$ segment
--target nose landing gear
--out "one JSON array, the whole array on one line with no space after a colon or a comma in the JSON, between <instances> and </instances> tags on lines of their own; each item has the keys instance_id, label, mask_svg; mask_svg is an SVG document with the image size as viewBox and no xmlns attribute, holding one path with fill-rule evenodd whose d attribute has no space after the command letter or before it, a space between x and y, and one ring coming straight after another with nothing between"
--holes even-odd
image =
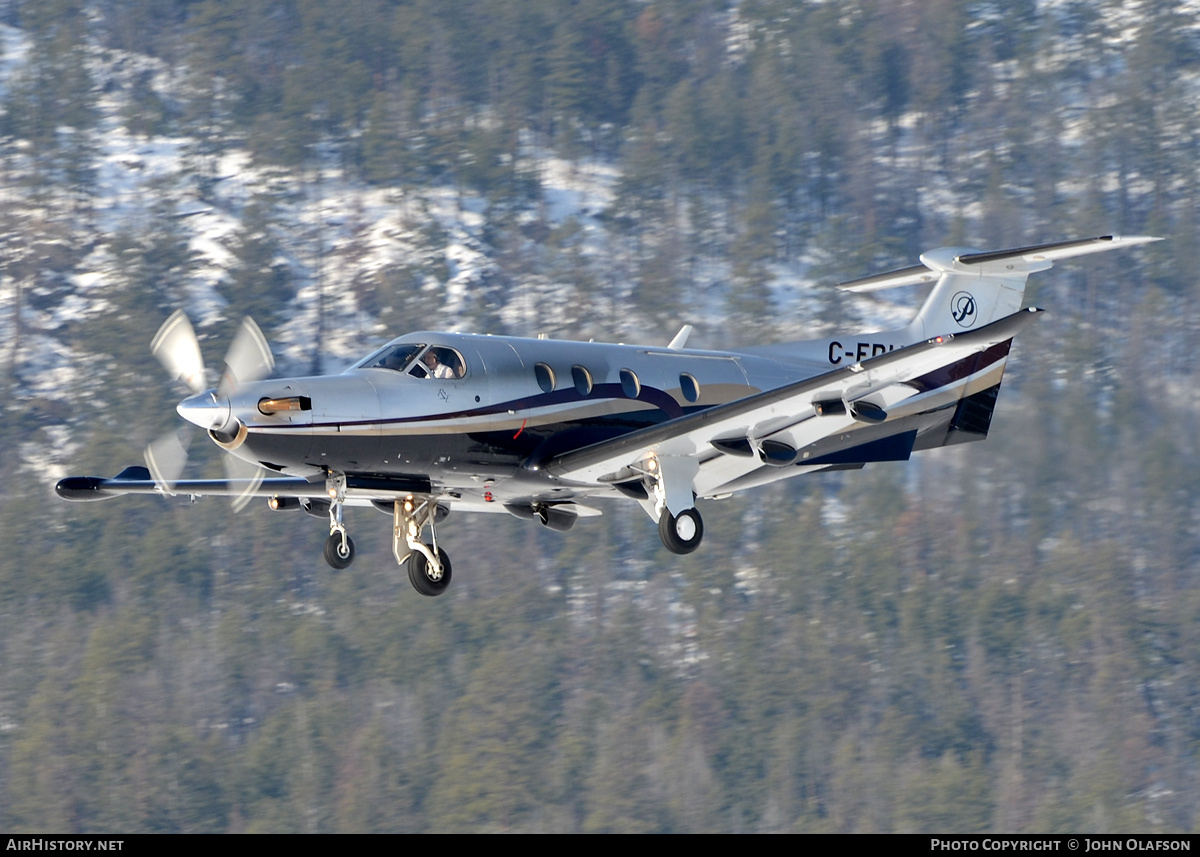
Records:
<instances>
[{"instance_id":1,"label":"nose landing gear","mask_svg":"<svg viewBox=\"0 0 1200 857\"><path fill-rule=\"evenodd\" d=\"M353 561L355 554L355 549L353 541L348 535L343 527L341 531L332 533L325 542L324 551L324 557L327 563L335 570L341 570L347 568Z\"/></svg>"},{"instance_id":2,"label":"nose landing gear","mask_svg":"<svg viewBox=\"0 0 1200 857\"><path fill-rule=\"evenodd\" d=\"M331 499L329 507L330 533L324 547L324 559L335 570L345 569L352 563L355 552L354 544L348 534L343 521L343 506L345 491L345 476L339 474L330 476L327 481L329 494Z\"/></svg>"}]
</instances>

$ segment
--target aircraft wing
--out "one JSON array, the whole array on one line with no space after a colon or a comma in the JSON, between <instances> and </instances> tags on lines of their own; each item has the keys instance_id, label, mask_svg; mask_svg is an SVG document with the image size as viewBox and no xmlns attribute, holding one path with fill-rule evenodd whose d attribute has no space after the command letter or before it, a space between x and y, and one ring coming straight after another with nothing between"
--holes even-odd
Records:
<instances>
[{"instance_id":1,"label":"aircraft wing","mask_svg":"<svg viewBox=\"0 0 1200 857\"><path fill-rule=\"evenodd\" d=\"M55 491L61 498L73 501L88 501L105 499L126 494L158 494L192 496L242 496L250 488L250 496L311 497L327 497L324 480L310 482L304 479L292 477L265 478L253 489L257 480L213 479L178 480L168 486L155 481L145 466L130 466L114 477L78 476L64 478L57 483Z\"/></svg>"},{"instance_id":2,"label":"aircraft wing","mask_svg":"<svg viewBox=\"0 0 1200 857\"><path fill-rule=\"evenodd\" d=\"M74 501L94 501L127 494L145 494L175 496L207 496L305 498L329 500L325 478L312 480L296 477L268 477L260 481L251 479L183 479L167 484L155 481L145 466L130 466L114 477L78 476L64 478L56 484L56 493L64 499ZM429 494L433 490L428 478L386 478L349 474L345 477L347 491L367 499L390 499L411 494Z\"/></svg>"},{"instance_id":3,"label":"aircraft wing","mask_svg":"<svg viewBox=\"0 0 1200 857\"><path fill-rule=\"evenodd\" d=\"M931 339L807 379L697 412L615 438L554 456L547 461L526 463L529 469L541 469L565 481L587 484L616 484L639 475L638 465L653 453L659 459L687 459L712 461L723 452L774 438L785 438L792 449L854 425L853 406L869 398L877 408L879 399L889 404L929 390L928 378L944 375L951 382L962 376L954 368L978 354L1008 341L1040 313L1040 309L1024 309L971 332ZM841 416L818 416L816 406L828 403L844 403ZM696 474L696 465L684 465L679 472Z\"/></svg>"}]
</instances>

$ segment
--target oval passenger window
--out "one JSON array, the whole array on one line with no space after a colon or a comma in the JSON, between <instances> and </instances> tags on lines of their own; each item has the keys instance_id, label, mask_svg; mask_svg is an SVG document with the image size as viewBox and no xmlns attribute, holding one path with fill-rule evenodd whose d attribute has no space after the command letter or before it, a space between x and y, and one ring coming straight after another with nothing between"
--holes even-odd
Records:
<instances>
[{"instance_id":1,"label":"oval passenger window","mask_svg":"<svg viewBox=\"0 0 1200 857\"><path fill-rule=\"evenodd\" d=\"M585 396L590 395L593 388L593 383L591 374L587 369L579 365L572 366L572 376L575 388L580 395Z\"/></svg>"},{"instance_id":2,"label":"oval passenger window","mask_svg":"<svg viewBox=\"0 0 1200 857\"><path fill-rule=\"evenodd\" d=\"M682 394L687 401L693 403L697 402L700 396L700 388L699 383L695 377L688 373L681 373L680 378L680 383Z\"/></svg>"},{"instance_id":3,"label":"oval passenger window","mask_svg":"<svg viewBox=\"0 0 1200 857\"><path fill-rule=\"evenodd\" d=\"M640 383L635 373L629 369L621 369L620 374L621 387L624 393L628 398L636 399L640 392Z\"/></svg>"}]
</instances>

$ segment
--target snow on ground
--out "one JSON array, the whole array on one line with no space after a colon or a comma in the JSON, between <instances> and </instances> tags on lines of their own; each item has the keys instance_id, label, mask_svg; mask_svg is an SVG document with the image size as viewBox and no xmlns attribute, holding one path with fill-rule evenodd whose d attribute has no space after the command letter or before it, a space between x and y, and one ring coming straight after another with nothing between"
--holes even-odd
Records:
<instances>
[{"instance_id":1,"label":"snow on ground","mask_svg":"<svg viewBox=\"0 0 1200 857\"><path fill-rule=\"evenodd\" d=\"M573 217L584 222L584 229L595 230L600 229L593 216L609 208L614 200L614 187L619 176L614 166L593 160L571 161L544 152L537 160L541 167L540 176L547 219L556 226Z\"/></svg>"}]
</instances>

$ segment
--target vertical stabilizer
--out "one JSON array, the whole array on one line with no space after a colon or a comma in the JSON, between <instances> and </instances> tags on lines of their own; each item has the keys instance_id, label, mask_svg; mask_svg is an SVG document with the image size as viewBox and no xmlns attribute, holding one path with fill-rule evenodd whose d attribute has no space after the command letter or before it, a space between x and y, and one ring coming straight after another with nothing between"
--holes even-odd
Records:
<instances>
[{"instance_id":1,"label":"vertical stabilizer","mask_svg":"<svg viewBox=\"0 0 1200 857\"><path fill-rule=\"evenodd\" d=\"M977 253L963 248L941 248L921 254L921 262L938 276L935 286L907 328L909 338L914 341L977 328L1017 311L1021 308L1027 278L1030 273L1051 268L1051 261L1017 264L1011 261L975 265L961 260Z\"/></svg>"}]
</instances>

